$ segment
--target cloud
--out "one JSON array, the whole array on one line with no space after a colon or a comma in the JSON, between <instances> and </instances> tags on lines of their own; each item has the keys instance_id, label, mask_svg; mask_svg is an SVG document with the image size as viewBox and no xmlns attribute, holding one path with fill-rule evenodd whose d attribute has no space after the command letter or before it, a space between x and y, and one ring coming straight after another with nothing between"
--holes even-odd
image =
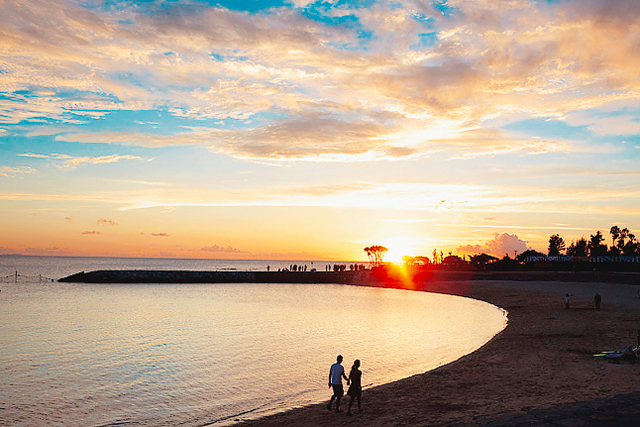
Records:
<instances>
[{"instance_id":1,"label":"cloud","mask_svg":"<svg viewBox=\"0 0 640 427\"><path fill-rule=\"evenodd\" d=\"M497 130L483 129L473 129L451 134L442 139L442 131L429 132L418 128L392 130L370 122L355 123L328 117L308 117L298 121L274 122L269 125L253 128L229 130L220 130L203 128L168 136L144 133L119 132L71 133L58 137L60 141L87 143L114 143L152 147L188 145L206 145L213 151L239 158L257 160L369 161L414 159L441 152L449 152L453 158L464 159L513 153L526 154L541 154L553 152L569 152L586 151L583 147L563 141L536 138L530 139Z\"/></svg>"},{"instance_id":2,"label":"cloud","mask_svg":"<svg viewBox=\"0 0 640 427\"><path fill-rule=\"evenodd\" d=\"M267 188L249 188L244 190L218 189L199 190L177 186L173 188L163 188L162 194L152 193L145 187L113 191L105 190L81 192L42 192L0 191L0 200L11 201L61 202L66 201L88 203L95 206L105 205L123 211L142 209L173 209L183 207L304 207L373 209L380 210L399 209L418 212L448 212L458 214L473 213L475 217L485 217L499 212L504 213L531 213L562 215L614 215L637 216L638 208L627 201L640 198L640 191L633 181L618 179L638 177L638 172L622 170L609 176L597 170L592 177L582 169L574 173L569 169L560 181L545 181L536 186L529 182L545 175L546 171L528 174L518 169L518 174L523 175L527 185L504 185L505 172L501 170L482 172L497 184L435 183L415 181L386 182L372 181L368 182L348 181L341 185L286 184ZM580 184L569 187L561 184L569 181L572 176L578 177ZM470 182L474 181L461 175L458 180ZM601 184L609 181L614 182L615 186Z\"/></svg>"},{"instance_id":3,"label":"cloud","mask_svg":"<svg viewBox=\"0 0 640 427\"><path fill-rule=\"evenodd\" d=\"M249 13L195 4L171 4L95 9L73 2L33 2L5 5L3 55L7 72L3 74L3 93L10 94L0 102L0 122L11 123L48 119L71 125L121 110L136 111L163 108L178 117L211 121L235 120L236 125L202 133L153 138L149 134L124 139L127 143L154 146L189 143L209 145L213 150L242 158L281 159L337 159L412 158L437 150L464 151L460 157L514 153L531 154L567 150L566 142L520 137L468 138L470 128L492 133L491 120L521 115L532 117L564 117L571 112L600 107L615 100L636 100L640 97L639 58L636 54L640 28L634 18L639 7L631 1L598 1L549 3L524 1L448 1L452 12L446 15L425 2L378 2L368 7L315 6L312 14L304 12L308 2L297 1L298 8L278 7L263 13ZM314 12L328 18L350 16L353 25L334 25L312 18ZM59 135L60 140L91 140L96 134ZM614 121L592 126L597 133L616 130ZM85 157L67 161L68 168L95 161ZM632 132L638 125L626 119L625 132ZM443 137L441 129L450 129L450 135Z\"/></svg>"},{"instance_id":4,"label":"cloud","mask_svg":"<svg viewBox=\"0 0 640 427\"><path fill-rule=\"evenodd\" d=\"M118 224L118 223L112 220L108 219L100 218L101 219L97 220L97 224L100 225L117 226Z\"/></svg>"},{"instance_id":5,"label":"cloud","mask_svg":"<svg viewBox=\"0 0 640 427\"><path fill-rule=\"evenodd\" d=\"M84 231L80 233L83 235L98 235L102 234L98 231Z\"/></svg>"},{"instance_id":6,"label":"cloud","mask_svg":"<svg viewBox=\"0 0 640 427\"><path fill-rule=\"evenodd\" d=\"M501 234L495 233L493 239L482 244L461 246L457 248L457 251L470 254L476 254L485 253L499 257L513 254L515 252L521 253L531 248L527 247L527 242L522 240L515 234L503 233Z\"/></svg>"},{"instance_id":7,"label":"cloud","mask_svg":"<svg viewBox=\"0 0 640 427\"><path fill-rule=\"evenodd\" d=\"M15 167L4 166L0 166L0 176L8 177L8 176L12 175L23 174L27 174L36 172L36 170L30 167L25 166Z\"/></svg>"},{"instance_id":8,"label":"cloud","mask_svg":"<svg viewBox=\"0 0 640 427\"><path fill-rule=\"evenodd\" d=\"M248 252L229 246L224 247L216 244L214 244L214 245L201 248L200 251L211 252L233 253L246 253Z\"/></svg>"},{"instance_id":9,"label":"cloud","mask_svg":"<svg viewBox=\"0 0 640 427\"><path fill-rule=\"evenodd\" d=\"M640 119L634 115L622 115L615 117L610 117L600 118L594 123L589 126L590 129L597 134L602 135L636 135L640 134Z\"/></svg>"},{"instance_id":10,"label":"cloud","mask_svg":"<svg viewBox=\"0 0 640 427\"><path fill-rule=\"evenodd\" d=\"M112 155L89 157L88 156L76 157L57 153L47 154L23 153L17 155L21 157L45 159L49 159L62 162L60 167L69 169L73 169L83 164L101 164L116 163L125 160L142 160L141 157L130 155Z\"/></svg>"},{"instance_id":11,"label":"cloud","mask_svg":"<svg viewBox=\"0 0 640 427\"><path fill-rule=\"evenodd\" d=\"M151 236L156 237L169 237L170 235L166 233L162 232L160 233L151 233Z\"/></svg>"}]
</instances>

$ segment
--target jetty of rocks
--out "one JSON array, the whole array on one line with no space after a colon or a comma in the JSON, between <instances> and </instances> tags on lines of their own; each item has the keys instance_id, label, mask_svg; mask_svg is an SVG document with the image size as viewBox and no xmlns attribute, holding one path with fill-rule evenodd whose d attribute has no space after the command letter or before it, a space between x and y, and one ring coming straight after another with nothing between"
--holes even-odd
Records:
<instances>
[{"instance_id":1,"label":"jetty of rocks","mask_svg":"<svg viewBox=\"0 0 640 427\"><path fill-rule=\"evenodd\" d=\"M351 284L357 272L353 271L342 271L338 272L330 271L293 272L289 271L280 272L276 271L186 271L164 270L99 270L87 272L81 272L59 279L58 282L105 283L324 283Z\"/></svg>"}]
</instances>

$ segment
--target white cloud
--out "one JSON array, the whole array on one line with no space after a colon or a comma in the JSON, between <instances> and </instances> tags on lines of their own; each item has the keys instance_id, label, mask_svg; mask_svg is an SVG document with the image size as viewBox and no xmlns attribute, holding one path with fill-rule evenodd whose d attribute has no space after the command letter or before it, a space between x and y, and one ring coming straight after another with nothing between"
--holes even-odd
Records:
<instances>
[{"instance_id":1,"label":"white cloud","mask_svg":"<svg viewBox=\"0 0 640 427\"><path fill-rule=\"evenodd\" d=\"M636 135L640 134L640 117L632 115L621 115L623 116L601 118L597 119L589 128L596 133L600 135ZM626 140L621 142L626 143Z\"/></svg>"},{"instance_id":2,"label":"white cloud","mask_svg":"<svg viewBox=\"0 0 640 427\"><path fill-rule=\"evenodd\" d=\"M529 249L527 242L522 240L515 234L503 233L501 234L495 233L493 239L482 244L462 246L457 248L458 251L469 254L475 254L486 253L494 256L501 257L508 255L513 258L514 252L521 253Z\"/></svg>"},{"instance_id":3,"label":"white cloud","mask_svg":"<svg viewBox=\"0 0 640 427\"><path fill-rule=\"evenodd\" d=\"M142 158L138 156L128 155L116 155L96 156L92 157L86 156L73 156L56 153L48 154L25 153L17 155L21 157L33 158L48 159L58 162L61 162L61 167L71 169L73 169L83 164L101 164L116 163L125 160L142 160Z\"/></svg>"},{"instance_id":4,"label":"white cloud","mask_svg":"<svg viewBox=\"0 0 640 427\"><path fill-rule=\"evenodd\" d=\"M28 174L36 172L36 170L30 167L24 166L14 167L4 166L0 166L0 177L7 177L11 175L24 174Z\"/></svg>"}]
</instances>

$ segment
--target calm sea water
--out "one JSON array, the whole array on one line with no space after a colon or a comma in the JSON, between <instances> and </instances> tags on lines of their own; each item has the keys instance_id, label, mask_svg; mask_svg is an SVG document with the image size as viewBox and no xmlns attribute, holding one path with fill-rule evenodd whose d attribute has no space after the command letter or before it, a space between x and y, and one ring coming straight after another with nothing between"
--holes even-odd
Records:
<instances>
[{"instance_id":1,"label":"calm sea water","mask_svg":"<svg viewBox=\"0 0 640 427\"><path fill-rule=\"evenodd\" d=\"M506 314L495 306L465 298L400 290L337 285L255 284L80 284L40 281L40 275L55 279L75 272L109 268L226 269L258 269L287 267L294 262L20 257L0 257L0 424L32 426L112 426L125 424L139 426L178 425L188 426L223 425L329 399L331 393L326 385L329 367L338 353L344 355L347 372L354 359L361 359L366 402L366 388L426 371L452 361L480 347L506 325ZM315 268L324 269L325 263L314 262Z\"/></svg>"}]
</instances>

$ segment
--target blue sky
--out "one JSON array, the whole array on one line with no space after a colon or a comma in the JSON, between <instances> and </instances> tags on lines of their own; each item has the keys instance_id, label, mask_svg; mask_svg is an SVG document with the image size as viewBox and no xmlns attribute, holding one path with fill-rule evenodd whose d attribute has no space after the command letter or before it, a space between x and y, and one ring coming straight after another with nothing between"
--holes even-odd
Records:
<instances>
[{"instance_id":1,"label":"blue sky","mask_svg":"<svg viewBox=\"0 0 640 427\"><path fill-rule=\"evenodd\" d=\"M430 254L434 247L461 253L476 248L510 252L530 247L544 251L549 234L560 233L569 242L615 225L639 231L640 122L637 40L640 35L640 5L633 1L393 1L310 2L98 1L37 1L7 1L0 25L3 37L0 65L0 216L3 220L1 252L16 253L269 258L366 258L362 248L374 244L394 245L413 254ZM237 248L203 254L202 248Z\"/></svg>"}]
</instances>

